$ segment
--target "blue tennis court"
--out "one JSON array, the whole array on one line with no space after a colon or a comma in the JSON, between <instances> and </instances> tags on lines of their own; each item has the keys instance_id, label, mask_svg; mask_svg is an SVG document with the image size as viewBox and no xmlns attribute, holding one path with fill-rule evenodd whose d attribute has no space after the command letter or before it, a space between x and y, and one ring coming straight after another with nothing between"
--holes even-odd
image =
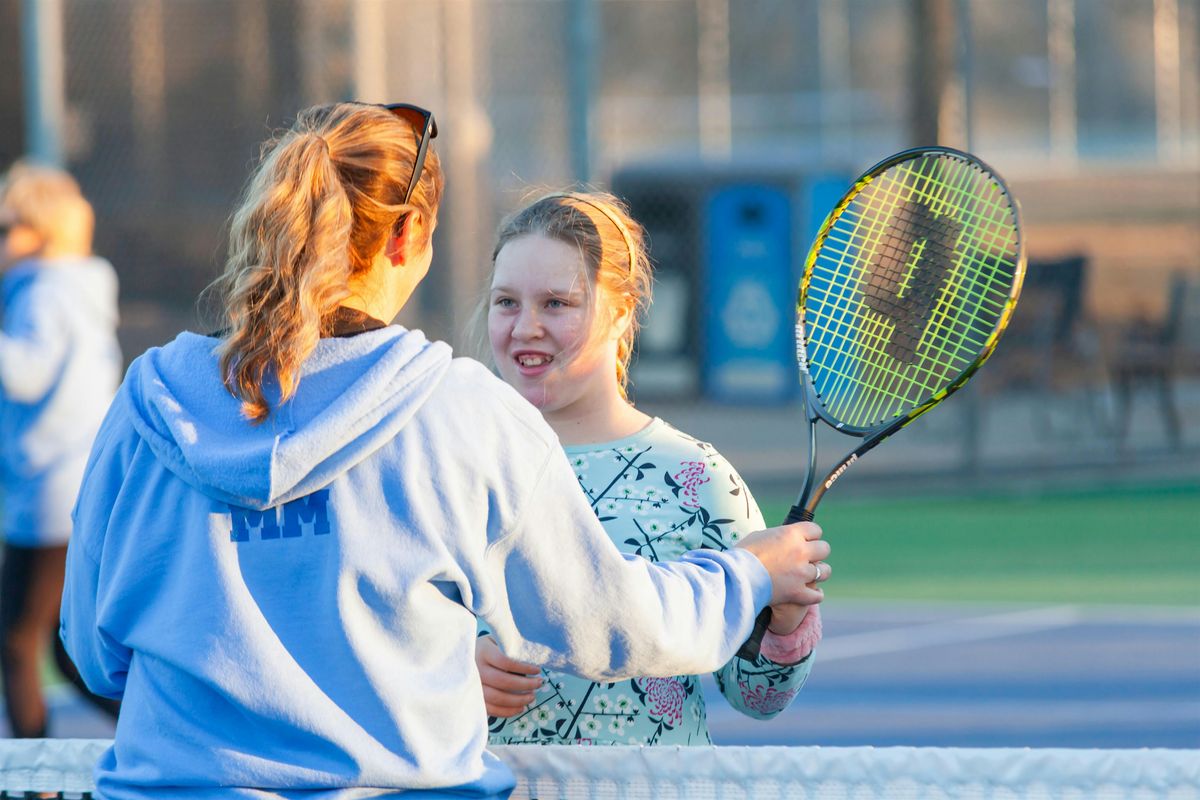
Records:
<instances>
[{"instance_id":1,"label":"blue tennis court","mask_svg":"<svg viewBox=\"0 0 1200 800\"><path fill-rule=\"evenodd\" d=\"M1200 609L1060 606L1007 607L891 604L886 606L830 601L824 605L825 638L808 685L789 710L771 722L757 722L736 714L718 698L709 704L709 723L717 744L1132 748L1151 747L1200 748Z\"/></svg>"}]
</instances>

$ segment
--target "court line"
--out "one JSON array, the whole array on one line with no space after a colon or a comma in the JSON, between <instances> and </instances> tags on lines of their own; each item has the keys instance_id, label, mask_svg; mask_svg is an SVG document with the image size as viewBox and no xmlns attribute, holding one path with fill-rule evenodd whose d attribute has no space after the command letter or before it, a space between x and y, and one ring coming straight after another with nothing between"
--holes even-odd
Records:
<instances>
[{"instance_id":1,"label":"court line","mask_svg":"<svg viewBox=\"0 0 1200 800\"><path fill-rule=\"evenodd\" d=\"M821 663L881 654L915 650L942 645L989 640L1073 626L1086 620L1086 616L1077 605L1063 605L949 620L825 638L818 646L817 658Z\"/></svg>"}]
</instances>

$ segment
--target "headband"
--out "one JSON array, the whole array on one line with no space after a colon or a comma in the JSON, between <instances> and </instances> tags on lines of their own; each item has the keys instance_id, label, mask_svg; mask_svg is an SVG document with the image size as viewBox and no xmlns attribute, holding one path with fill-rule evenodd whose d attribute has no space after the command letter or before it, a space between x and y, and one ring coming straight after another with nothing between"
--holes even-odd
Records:
<instances>
[{"instance_id":1,"label":"headband","mask_svg":"<svg viewBox=\"0 0 1200 800\"><path fill-rule=\"evenodd\" d=\"M591 200L583 195L571 192L555 192L542 197L536 202L557 198L571 199L588 205L596 209L609 219L620 232L625 242L630 259L630 275L634 273L636 262L635 249L632 236L628 228L617 215L604 205Z\"/></svg>"}]
</instances>

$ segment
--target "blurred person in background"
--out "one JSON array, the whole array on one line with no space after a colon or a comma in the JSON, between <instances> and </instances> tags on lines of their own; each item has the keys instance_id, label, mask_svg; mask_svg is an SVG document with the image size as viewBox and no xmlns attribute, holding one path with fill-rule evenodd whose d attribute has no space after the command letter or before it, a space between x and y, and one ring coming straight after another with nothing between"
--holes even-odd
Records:
<instances>
[{"instance_id":1,"label":"blurred person in background","mask_svg":"<svg viewBox=\"0 0 1200 800\"><path fill-rule=\"evenodd\" d=\"M389 325L429 270L444 173L429 142L437 132L430 113L412 106L343 103L307 109L265 149L232 220L228 261L219 282L223 331L215 337L186 333L134 361L97 438L78 500L63 601L62 637L90 687L123 702L116 737L95 768L100 798L369 797L506 797L516 783L509 769L487 753L486 714L473 654L479 616L514 656L601 679L715 669L747 638L759 609L769 603L812 603L811 565L828 551L817 526L805 523L747 535L731 550L691 552L666 565L621 558L584 498L551 428L520 395L478 363L399 325Z\"/></svg>"},{"instance_id":2,"label":"blurred person in background","mask_svg":"<svg viewBox=\"0 0 1200 800\"><path fill-rule=\"evenodd\" d=\"M0 446L3 494L2 501L3 565L0 574L0 660L7 717L13 737L41 737L47 734L47 712L38 668L52 643L58 670L78 685L82 684L57 635L67 544L71 531L71 514L91 445L120 379L121 357L117 341L117 278L109 262L92 254L93 211L73 177L59 169L18 162L0 182L0 294L3 318L0 334ZM88 695L97 705L115 716L116 702Z\"/></svg>"},{"instance_id":3,"label":"blurred person in background","mask_svg":"<svg viewBox=\"0 0 1200 800\"><path fill-rule=\"evenodd\" d=\"M604 193L556 192L537 199L507 219L499 229L486 316L491 353L501 377L539 409L563 446L588 501L618 550L655 561L673 559L699 547L725 551L747 533L765 526L756 502L734 468L712 447L637 409L627 398L627 376L639 315L650 303L652 276L643 230L614 196ZM699 677L686 675L597 682L558 671L545 671L505 656L490 634L478 638L476 653L489 713L492 744L711 744ZM773 608L773 620L756 661L734 657L713 674L719 688L733 708L752 718L769 719L787 707L806 681L821 632L819 606L815 604ZM829 566L823 562L806 565L814 582L829 578Z\"/></svg>"}]
</instances>

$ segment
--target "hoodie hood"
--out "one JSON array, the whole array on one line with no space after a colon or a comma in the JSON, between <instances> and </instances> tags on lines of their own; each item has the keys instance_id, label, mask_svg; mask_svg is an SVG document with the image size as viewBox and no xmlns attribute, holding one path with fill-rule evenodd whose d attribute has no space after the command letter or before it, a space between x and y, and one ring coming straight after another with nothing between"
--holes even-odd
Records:
<instances>
[{"instance_id":1,"label":"hoodie hood","mask_svg":"<svg viewBox=\"0 0 1200 800\"><path fill-rule=\"evenodd\" d=\"M185 333L166 346L152 349L133 362L116 400L127 404L136 429L167 468L208 496L229 504L256 509L272 507L309 494L325 486L388 443L421 408L439 384L453 357L449 345L428 341L421 332L390 326L348 338L322 339L302 367L297 393L283 406L272 401L272 414L255 426L242 415L241 402L227 391L220 378L216 338ZM278 398L278 387L267 386L267 398Z\"/></svg>"}]
</instances>

